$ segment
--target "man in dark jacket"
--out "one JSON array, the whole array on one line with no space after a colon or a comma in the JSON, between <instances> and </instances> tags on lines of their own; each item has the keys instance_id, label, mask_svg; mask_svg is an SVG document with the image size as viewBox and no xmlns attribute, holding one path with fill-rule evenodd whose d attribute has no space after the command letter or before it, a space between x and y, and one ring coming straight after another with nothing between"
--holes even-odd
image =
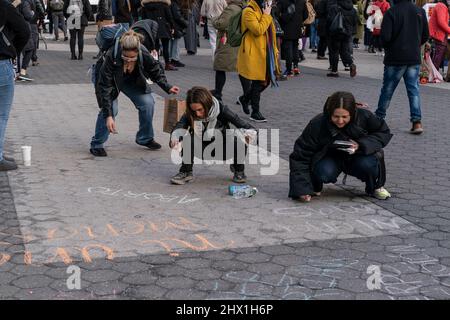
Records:
<instances>
[{"instance_id":1,"label":"man in dark jacket","mask_svg":"<svg viewBox=\"0 0 450 320\"><path fill-rule=\"evenodd\" d=\"M116 0L117 6L117 12L115 13L114 20L115 23L125 23L131 25L132 23L132 1L130 0Z\"/></svg>"},{"instance_id":2,"label":"man in dark jacket","mask_svg":"<svg viewBox=\"0 0 450 320\"><path fill-rule=\"evenodd\" d=\"M352 0L327 0L327 27L328 41L329 57L331 69L331 72L326 75L329 77L339 77L338 68L339 58L339 54L344 65L350 67L350 76L352 77L356 76L356 66L353 62L353 58L349 49L349 47L352 41L352 36L356 29L357 16L353 6ZM343 30L337 30L334 28L338 14L342 14L343 20Z\"/></svg>"},{"instance_id":3,"label":"man in dark jacket","mask_svg":"<svg viewBox=\"0 0 450 320\"><path fill-rule=\"evenodd\" d=\"M17 166L12 158L5 157L3 151L4 141L6 128L14 96L14 85L15 71L12 63L12 59L16 58L17 52L21 51L27 43L30 36L30 30L23 17L18 12L15 7L5 0L0 0L0 171L15 170Z\"/></svg>"},{"instance_id":4,"label":"man in dark jacket","mask_svg":"<svg viewBox=\"0 0 450 320\"><path fill-rule=\"evenodd\" d=\"M395 5L385 13L381 28L381 40L385 51L383 84L378 103L378 107L375 113L379 117L384 119L395 89L403 76L407 91L410 107L410 120L412 124L411 133L416 134L421 134L423 130L421 122L421 111L419 87L419 75L421 60L421 46L429 39L429 33L427 20L425 11L412 3L408 0L395 0Z\"/></svg>"},{"instance_id":5,"label":"man in dark jacket","mask_svg":"<svg viewBox=\"0 0 450 320\"><path fill-rule=\"evenodd\" d=\"M117 97L121 91L129 97L139 111L139 130L136 136L136 143L152 150L160 149L161 145L155 142L152 122L154 107L154 100L151 94L151 89L147 79L157 83L165 92L175 94L179 93L179 88L169 84L158 61L154 60L147 49L140 43L140 35L131 30L122 35L119 48L112 47L107 53L101 68L96 86L96 94L98 103L101 110L97 118L95 134L92 138L90 152L95 156L107 156L103 146L109 137L109 133L116 133L115 117L118 111Z\"/></svg>"},{"instance_id":6,"label":"man in dark jacket","mask_svg":"<svg viewBox=\"0 0 450 320\"><path fill-rule=\"evenodd\" d=\"M308 18L308 13L305 0L282 0L278 2L278 6L280 14L280 24L284 32L282 43L282 54L286 61L286 69L284 73L285 76L299 75L299 67L298 69L299 58L298 41L302 35L301 30L303 26L303 21Z\"/></svg>"}]
</instances>

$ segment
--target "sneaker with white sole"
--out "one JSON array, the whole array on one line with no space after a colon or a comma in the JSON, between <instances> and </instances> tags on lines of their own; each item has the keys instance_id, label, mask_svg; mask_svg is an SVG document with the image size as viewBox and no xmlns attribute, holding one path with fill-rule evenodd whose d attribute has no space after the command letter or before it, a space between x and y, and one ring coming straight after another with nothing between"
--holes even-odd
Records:
<instances>
[{"instance_id":1,"label":"sneaker with white sole","mask_svg":"<svg viewBox=\"0 0 450 320\"><path fill-rule=\"evenodd\" d=\"M193 179L192 171L190 172L180 172L171 178L171 183L177 185L183 185L188 182L192 181Z\"/></svg>"},{"instance_id":2,"label":"sneaker with white sole","mask_svg":"<svg viewBox=\"0 0 450 320\"><path fill-rule=\"evenodd\" d=\"M383 187L382 187L375 190L373 196L378 199L381 200L385 200L391 197L391 194Z\"/></svg>"}]
</instances>

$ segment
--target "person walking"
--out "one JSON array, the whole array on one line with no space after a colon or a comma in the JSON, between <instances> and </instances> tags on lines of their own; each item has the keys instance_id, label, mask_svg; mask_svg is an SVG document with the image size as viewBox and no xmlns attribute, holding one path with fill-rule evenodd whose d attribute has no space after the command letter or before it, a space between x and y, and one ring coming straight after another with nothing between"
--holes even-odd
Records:
<instances>
[{"instance_id":1,"label":"person walking","mask_svg":"<svg viewBox=\"0 0 450 320\"><path fill-rule=\"evenodd\" d=\"M173 37L170 39L169 46L169 52L170 62L173 66L178 67L185 67L185 64L180 61L179 40L186 35L186 31L188 26L188 21L184 17L181 10L179 0L172 0L170 6L172 15L175 25Z\"/></svg>"},{"instance_id":2,"label":"person walking","mask_svg":"<svg viewBox=\"0 0 450 320\"><path fill-rule=\"evenodd\" d=\"M449 10L448 5L446 0L435 0L436 5L433 9L433 13L430 18L429 25L430 38L433 40L435 49L432 59L434 65L438 71L445 57L445 53L447 49L448 37L450 33L449 20Z\"/></svg>"},{"instance_id":3,"label":"person walking","mask_svg":"<svg viewBox=\"0 0 450 320\"><path fill-rule=\"evenodd\" d=\"M357 20L356 11L354 10L352 0L327 0L327 30L328 40L329 58L331 70L327 75L329 77L339 77L338 69L339 57L340 56L345 67L349 67L350 74L351 78L356 76L356 66L354 63L351 53L352 36L356 31L356 24ZM335 20L338 16L338 14L342 14L343 30L334 30L333 28Z\"/></svg>"},{"instance_id":4,"label":"person walking","mask_svg":"<svg viewBox=\"0 0 450 320\"><path fill-rule=\"evenodd\" d=\"M52 14L53 27L54 35L55 36L54 40L57 41L59 40L59 24L60 26L61 24L64 35L64 41L68 40L67 32L67 28L64 15L64 0L49 0L49 6L51 10Z\"/></svg>"},{"instance_id":5,"label":"person walking","mask_svg":"<svg viewBox=\"0 0 450 320\"><path fill-rule=\"evenodd\" d=\"M386 113L395 90L401 78L404 79L410 106L410 120L412 124L411 133L416 134L420 134L423 132L419 86L419 76L421 60L421 46L429 39L429 30L425 11L415 5L409 0L394 0L395 4L384 16L380 35L383 46L385 50L383 82L378 102L378 106L375 114L382 119L386 118Z\"/></svg>"},{"instance_id":6,"label":"person walking","mask_svg":"<svg viewBox=\"0 0 450 320\"><path fill-rule=\"evenodd\" d=\"M271 1L255 0L250 0L247 6L243 9L241 21L241 29L243 36L241 44L239 48L238 55L237 67L243 91L243 95L238 98L237 103L242 106L244 113L250 114L249 104L251 104L252 111L250 117L251 120L258 122L267 122L266 118L260 113L260 102L261 94L269 85L278 86L276 77L280 75L280 67L278 63L278 51L276 39L276 32L271 13L272 7Z\"/></svg>"},{"instance_id":7,"label":"person walking","mask_svg":"<svg viewBox=\"0 0 450 320\"><path fill-rule=\"evenodd\" d=\"M227 41L227 29L232 17L239 13L245 5L245 0L230 0L228 5L219 17L214 20L213 27L217 29L217 48L214 57L214 62L213 67L215 71L215 87L212 91L213 95L219 100L222 101L222 92L226 82L226 72L237 72L236 66L239 47L232 47Z\"/></svg>"},{"instance_id":8,"label":"person walking","mask_svg":"<svg viewBox=\"0 0 450 320\"><path fill-rule=\"evenodd\" d=\"M207 29L209 37L208 38L212 51L212 57L214 60L214 56L216 48L217 30L214 26L214 20L221 15L223 11L228 5L226 0L203 0L200 12L201 16L206 18Z\"/></svg>"}]
</instances>

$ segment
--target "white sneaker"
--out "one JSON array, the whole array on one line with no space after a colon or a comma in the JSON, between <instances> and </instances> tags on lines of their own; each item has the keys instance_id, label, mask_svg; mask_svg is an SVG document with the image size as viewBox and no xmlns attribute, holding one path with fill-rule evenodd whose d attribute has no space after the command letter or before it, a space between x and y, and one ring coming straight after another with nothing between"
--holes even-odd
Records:
<instances>
[{"instance_id":1,"label":"white sneaker","mask_svg":"<svg viewBox=\"0 0 450 320\"><path fill-rule=\"evenodd\" d=\"M381 200L385 200L391 197L391 194L383 187L382 187L375 190L373 196L378 199Z\"/></svg>"}]
</instances>

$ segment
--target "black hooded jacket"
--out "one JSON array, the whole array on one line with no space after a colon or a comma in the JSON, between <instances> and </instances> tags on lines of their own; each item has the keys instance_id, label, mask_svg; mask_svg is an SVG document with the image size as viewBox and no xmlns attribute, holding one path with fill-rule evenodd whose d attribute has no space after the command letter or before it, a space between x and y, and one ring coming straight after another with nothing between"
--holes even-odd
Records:
<instances>
[{"instance_id":1,"label":"black hooded jacket","mask_svg":"<svg viewBox=\"0 0 450 320\"><path fill-rule=\"evenodd\" d=\"M27 43L30 36L30 29L23 17L14 6L12 6L7 0L0 0L0 28L4 28L0 36L0 60L11 59L15 58L18 52L22 51Z\"/></svg>"},{"instance_id":2,"label":"black hooded jacket","mask_svg":"<svg viewBox=\"0 0 450 320\"><path fill-rule=\"evenodd\" d=\"M416 65L421 64L421 51L420 47L428 40L429 34L428 23L424 9L418 7L408 0L394 0L395 5L385 13L382 24L380 37L385 51L384 65Z\"/></svg>"},{"instance_id":3,"label":"black hooded jacket","mask_svg":"<svg viewBox=\"0 0 450 320\"><path fill-rule=\"evenodd\" d=\"M390 130L385 121L378 118L371 112L367 109L357 108L356 113L349 124L346 125L343 129L339 129L331 122L330 117L325 110L310 121L299 138L295 142L294 149L289 158L290 166L290 184L289 197L293 198L297 198L302 195L310 195L314 192L311 178L311 174L315 166L327 153L334 140L336 140L340 135L344 135L358 143L359 147L356 154L370 155L379 151L387 145L392 137Z\"/></svg>"},{"instance_id":4,"label":"black hooded jacket","mask_svg":"<svg viewBox=\"0 0 450 320\"><path fill-rule=\"evenodd\" d=\"M301 27L303 26L303 21L308 17L308 13L305 0L280 0L277 6L280 13L280 17L279 21L282 28L284 32L283 38L287 40L296 40L302 37ZM287 8L295 8L293 12Z\"/></svg>"},{"instance_id":5,"label":"black hooded jacket","mask_svg":"<svg viewBox=\"0 0 450 320\"><path fill-rule=\"evenodd\" d=\"M95 90L99 107L101 108L105 117L112 116L112 103L118 96L124 84L123 66L123 62L121 58L122 53L120 45L116 54L115 49L113 45L107 52L99 74L99 78L97 82ZM147 79L157 83L164 91L168 93L172 86L168 82L159 62L154 59L143 45L141 46L136 68L138 68L138 77L135 85L143 90L141 92L150 93L151 89Z\"/></svg>"},{"instance_id":6,"label":"black hooded jacket","mask_svg":"<svg viewBox=\"0 0 450 320\"><path fill-rule=\"evenodd\" d=\"M356 32L357 14L353 6L352 0L327 0L326 12L327 20L327 31L329 29L334 17L336 16L339 11L343 13L343 21L346 35L350 36Z\"/></svg>"}]
</instances>

